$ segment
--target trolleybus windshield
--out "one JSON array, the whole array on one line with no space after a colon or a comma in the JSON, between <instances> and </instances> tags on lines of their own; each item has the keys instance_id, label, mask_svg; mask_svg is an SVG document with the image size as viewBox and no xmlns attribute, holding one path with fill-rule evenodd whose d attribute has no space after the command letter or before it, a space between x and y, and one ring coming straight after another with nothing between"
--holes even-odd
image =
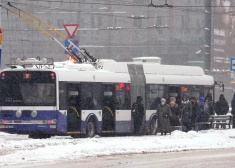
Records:
<instances>
[{"instance_id":1,"label":"trolleybus windshield","mask_svg":"<svg viewBox=\"0 0 235 168\"><path fill-rule=\"evenodd\" d=\"M55 106L56 104L56 86L55 73L53 72L43 71L45 72L39 71L23 71L21 72L7 71L1 73L0 86L0 105L3 106Z\"/></svg>"}]
</instances>

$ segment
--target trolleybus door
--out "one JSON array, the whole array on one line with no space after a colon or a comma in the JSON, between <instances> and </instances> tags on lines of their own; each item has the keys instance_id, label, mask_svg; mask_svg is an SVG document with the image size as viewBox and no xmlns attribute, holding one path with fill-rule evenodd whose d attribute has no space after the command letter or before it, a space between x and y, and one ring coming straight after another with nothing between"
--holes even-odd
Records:
<instances>
[{"instance_id":1,"label":"trolleybus door","mask_svg":"<svg viewBox=\"0 0 235 168\"><path fill-rule=\"evenodd\" d=\"M106 133L110 133L115 131L115 85L113 84L104 84L103 87L104 94L103 95L103 102L102 119L102 132Z\"/></svg>"},{"instance_id":2,"label":"trolleybus door","mask_svg":"<svg viewBox=\"0 0 235 168\"><path fill-rule=\"evenodd\" d=\"M80 112L80 93L79 84L68 83L67 86L68 93L67 98L68 104L67 125L67 131L68 133L72 133L77 132L77 134L80 130L81 123Z\"/></svg>"}]
</instances>

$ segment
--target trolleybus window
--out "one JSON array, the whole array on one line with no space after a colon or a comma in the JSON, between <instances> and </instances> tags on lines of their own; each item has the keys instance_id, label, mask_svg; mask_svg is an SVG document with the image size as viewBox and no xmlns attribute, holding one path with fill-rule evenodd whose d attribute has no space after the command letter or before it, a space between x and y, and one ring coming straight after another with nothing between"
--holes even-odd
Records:
<instances>
[{"instance_id":1,"label":"trolleybus window","mask_svg":"<svg viewBox=\"0 0 235 168\"><path fill-rule=\"evenodd\" d=\"M66 88L67 84L66 82L59 82L59 109L62 110L66 110L67 108L67 86Z\"/></svg>"},{"instance_id":2,"label":"trolleybus window","mask_svg":"<svg viewBox=\"0 0 235 168\"><path fill-rule=\"evenodd\" d=\"M4 73L4 78L2 77L0 82L0 105L3 106L55 106L56 104L56 93L55 76L54 72L47 72L35 71L27 72L29 71L16 72L10 71L12 72L1 72Z\"/></svg>"},{"instance_id":3,"label":"trolleybus window","mask_svg":"<svg viewBox=\"0 0 235 168\"><path fill-rule=\"evenodd\" d=\"M83 83L81 84L82 90L81 88L82 95L83 109L86 110L96 110L101 109L102 99L102 84L100 83Z\"/></svg>"},{"instance_id":4,"label":"trolleybus window","mask_svg":"<svg viewBox=\"0 0 235 168\"><path fill-rule=\"evenodd\" d=\"M198 100L199 100L202 95L203 97L203 86L182 86L181 90L182 92L182 94L186 94L189 98L194 97Z\"/></svg>"},{"instance_id":5,"label":"trolleybus window","mask_svg":"<svg viewBox=\"0 0 235 168\"><path fill-rule=\"evenodd\" d=\"M130 90L130 86L129 84L119 83L117 84L116 85L116 109L119 110L129 110L131 109L131 105Z\"/></svg>"},{"instance_id":6,"label":"trolleybus window","mask_svg":"<svg viewBox=\"0 0 235 168\"><path fill-rule=\"evenodd\" d=\"M160 100L163 96L164 87L160 85L155 85L151 84L153 85L147 85L147 89L146 90L147 94L146 107L147 110L151 110L155 109L153 110L157 109L158 102L159 104L160 102ZM159 102L158 101L159 99Z\"/></svg>"}]
</instances>

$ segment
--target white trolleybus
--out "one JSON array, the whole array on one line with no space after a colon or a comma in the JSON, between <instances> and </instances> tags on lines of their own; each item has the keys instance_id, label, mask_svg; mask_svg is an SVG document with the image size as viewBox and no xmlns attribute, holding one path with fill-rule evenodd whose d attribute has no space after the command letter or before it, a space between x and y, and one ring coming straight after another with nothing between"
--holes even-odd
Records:
<instances>
[{"instance_id":1,"label":"white trolleybus","mask_svg":"<svg viewBox=\"0 0 235 168\"><path fill-rule=\"evenodd\" d=\"M95 134L112 133L118 134L125 133L133 133L131 110L131 106L136 100L136 96L142 96L145 108L145 116L142 122L144 133L152 134L156 134L156 100L163 97L169 98L173 96L177 98L179 104L183 93L198 98L205 95L209 92L213 95L214 89L214 80L212 76L205 75L203 69L199 67L168 65L161 65L160 60L156 57L142 57L140 58L134 58L132 62L117 62L113 60L102 60L95 66L90 63L74 63L70 61L60 62L55 62L49 59L13 59L8 68L1 71L0 88L0 131L9 133L26 134L33 138L47 138L53 135L70 135L74 137L85 135L92 138Z\"/></svg>"}]
</instances>

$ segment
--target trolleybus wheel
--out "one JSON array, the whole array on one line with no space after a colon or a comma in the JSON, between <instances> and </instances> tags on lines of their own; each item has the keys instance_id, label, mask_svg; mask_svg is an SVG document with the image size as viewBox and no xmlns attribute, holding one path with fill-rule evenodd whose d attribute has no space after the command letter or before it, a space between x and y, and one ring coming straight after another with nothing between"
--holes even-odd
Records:
<instances>
[{"instance_id":1,"label":"trolleybus wheel","mask_svg":"<svg viewBox=\"0 0 235 168\"><path fill-rule=\"evenodd\" d=\"M95 129L95 125L93 121L89 121L87 125L87 137L91 137L90 138L94 137L96 132Z\"/></svg>"},{"instance_id":2,"label":"trolleybus wheel","mask_svg":"<svg viewBox=\"0 0 235 168\"><path fill-rule=\"evenodd\" d=\"M156 135L157 131L157 119L155 116L151 121L150 126L150 130L149 134L152 135Z\"/></svg>"}]
</instances>

